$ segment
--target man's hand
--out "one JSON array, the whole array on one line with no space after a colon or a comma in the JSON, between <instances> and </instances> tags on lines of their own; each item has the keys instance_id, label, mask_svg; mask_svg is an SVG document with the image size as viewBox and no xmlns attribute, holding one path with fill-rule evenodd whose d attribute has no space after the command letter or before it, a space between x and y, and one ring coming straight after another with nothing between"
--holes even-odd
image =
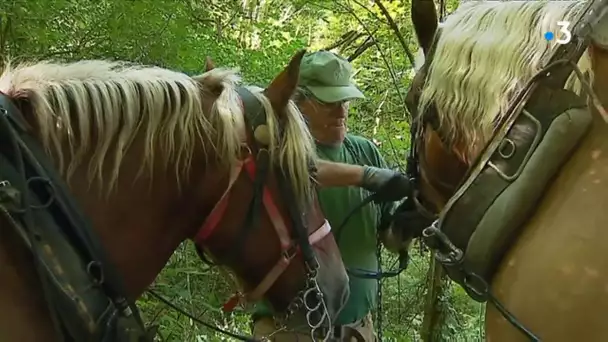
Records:
<instances>
[{"instance_id":1,"label":"man's hand","mask_svg":"<svg viewBox=\"0 0 608 342\"><path fill-rule=\"evenodd\" d=\"M412 190L410 182L407 176L399 172L388 169L385 169L368 166L364 166L363 177L360 186L376 194L375 198L375 202L383 202L398 201L410 195Z\"/></svg>"},{"instance_id":2,"label":"man's hand","mask_svg":"<svg viewBox=\"0 0 608 342\"><path fill-rule=\"evenodd\" d=\"M376 194L375 198L375 202L383 202L398 201L411 194L410 180L403 174L389 169L378 168L374 167L331 162L320 159L316 161L317 173L317 180L320 186L326 187L358 186L364 188Z\"/></svg>"}]
</instances>

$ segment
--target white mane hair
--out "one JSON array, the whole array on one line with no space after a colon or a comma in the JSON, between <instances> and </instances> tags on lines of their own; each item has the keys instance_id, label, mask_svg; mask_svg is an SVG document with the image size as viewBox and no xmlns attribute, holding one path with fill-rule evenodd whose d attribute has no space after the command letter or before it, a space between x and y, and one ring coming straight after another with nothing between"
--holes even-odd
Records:
<instances>
[{"instance_id":1,"label":"white mane hair","mask_svg":"<svg viewBox=\"0 0 608 342\"><path fill-rule=\"evenodd\" d=\"M525 85L528 80L543 67L547 57L557 46L554 40L549 44L543 34L549 30L559 36L558 20L573 21L584 2L578 1L469 1L462 4L443 24L443 29L438 39L419 105L419 111L423 114L432 102L436 106L440 125L446 140L451 143L461 142L466 148L466 161L470 162L478 151L492 136L496 122L509 104L510 98ZM587 51L578 62L579 68L592 79L590 57ZM573 76L567 81L567 88L579 93L581 89L580 82Z\"/></svg>"},{"instance_id":2,"label":"white mane hair","mask_svg":"<svg viewBox=\"0 0 608 342\"><path fill-rule=\"evenodd\" d=\"M201 146L203 141L212 141L212 148L222 166L231 168L241 156L242 135L244 126L243 112L239 96L236 91L240 78L235 70L217 68L198 76L191 77L185 74L157 67L143 66L125 62L87 60L68 64L48 62L23 64L13 67L9 63L0 76L0 91L15 99L25 99L31 104L32 114L39 130L35 132L68 181L82 163L87 163L89 181L97 180L110 191L115 185L127 151L137 136L145 139L140 174L147 170L151 179L155 158L166 169L173 167L178 180L188 177L195 146ZM259 88L249 88L264 106L271 135L270 156L273 163L286 169L299 200L307 200L312 192L308 164L315 155L314 143L299 111L291 101L288 106L283 134L279 134L278 120L270 103ZM212 91L220 89L221 93L213 103L211 113L203 113L204 101L213 101Z\"/></svg>"}]
</instances>

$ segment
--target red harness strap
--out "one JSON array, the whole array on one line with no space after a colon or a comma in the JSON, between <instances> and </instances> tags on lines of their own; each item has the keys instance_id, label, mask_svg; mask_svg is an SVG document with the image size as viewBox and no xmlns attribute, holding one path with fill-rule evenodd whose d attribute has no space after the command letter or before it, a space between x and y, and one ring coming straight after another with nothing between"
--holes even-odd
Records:
<instances>
[{"instance_id":1,"label":"red harness strap","mask_svg":"<svg viewBox=\"0 0 608 342\"><path fill-rule=\"evenodd\" d=\"M276 281L289 265L291 261L299 249L294 247L293 243L290 238L290 234L267 185L264 185L263 190L262 200L271 221L272 222L281 244L281 256L275 265L258 285L257 287L247 294L237 293L230 298L224 305L224 311L232 311L238 304L242 304L245 301L256 301L260 299ZM221 219L224 215L228 204L232 187L242 171L244 170L250 175L251 179L255 179L256 169L255 158L250 154L243 160L239 160L231 172L228 187L203 224L194 239L195 243L202 245L209 237L217 227ZM308 237L312 246L329 234L331 230L331 225L327 221Z\"/></svg>"}]
</instances>

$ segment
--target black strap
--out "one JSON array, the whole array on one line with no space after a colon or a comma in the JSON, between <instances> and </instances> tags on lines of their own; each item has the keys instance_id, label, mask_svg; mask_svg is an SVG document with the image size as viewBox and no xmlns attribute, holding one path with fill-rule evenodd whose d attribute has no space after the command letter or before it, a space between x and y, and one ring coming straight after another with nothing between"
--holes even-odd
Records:
<instances>
[{"instance_id":1,"label":"black strap","mask_svg":"<svg viewBox=\"0 0 608 342\"><path fill-rule=\"evenodd\" d=\"M25 224L32 228L36 227L31 211L32 211L25 171L26 168L20 148L17 142L18 136L12 126L13 122L9 122L7 115L12 108L8 106L4 107L2 101L4 95L0 93L0 127L0 132L7 135L0 134L3 139L8 141L16 165L16 169L12 167L12 163L8 161L4 155L0 154L0 159L2 167L2 173L6 175L9 179L13 179L20 190L22 188L20 205L24 211L22 216ZM32 248L34 266L39 279L46 304L49 310L49 314L57 335L60 339L65 340L65 331L52 302L49 297L50 293L50 283L44 271L36 248ZM22 229L22 227L17 226L13 228L20 230L30 242L35 240L35 232L29 229ZM26 127L22 122L14 122L19 124L22 129Z\"/></svg>"},{"instance_id":2,"label":"black strap","mask_svg":"<svg viewBox=\"0 0 608 342\"><path fill-rule=\"evenodd\" d=\"M262 200L263 196L263 191L267 176L267 173L270 161L267 149L260 148L254 138L253 145L257 153L255 162L256 168L256 174L253 180L253 197L248 207L243 226L242 231L236 244L237 254L241 257L244 250L243 246L246 240L254 229L258 226L263 204ZM252 128L253 133L258 126L266 123L266 113L260 101L249 91L243 87L238 87L236 92L240 95L243 104L244 116L247 122Z\"/></svg>"},{"instance_id":3,"label":"black strap","mask_svg":"<svg viewBox=\"0 0 608 342\"><path fill-rule=\"evenodd\" d=\"M20 111L14 105L7 95L0 93L0 107L5 109L4 114L12 124L15 129L15 137L25 162L32 168L32 172L47 179L54 190L55 200L59 209L52 213L66 234L71 240L82 256L96 264L103 275L103 280L101 284L108 295L121 310L129 309L143 329L143 321L135 304L131 299L127 298L124 284L116 269L109 260L97 237L92 229L92 224L83 214L82 210L73 199L69 196L70 192L62 178L58 174L37 140L26 131L28 126Z\"/></svg>"},{"instance_id":4,"label":"black strap","mask_svg":"<svg viewBox=\"0 0 608 342\"><path fill-rule=\"evenodd\" d=\"M302 219L302 214L293 200L295 197L293 190L288 181L288 177L280 167L273 167L278 183L281 194L287 203L287 207L293 228L292 235L300 247L306 264L311 268L317 269L318 265L314 252L308 238L308 230ZM246 120L251 128L251 132L255 132L258 127L267 124L266 112L258 99L250 91L243 87L238 87L237 92L242 98ZM259 142L254 139L253 144L257 151L266 146L260 146ZM262 168L262 165L257 166ZM266 163L269 164L270 160Z\"/></svg>"}]
</instances>

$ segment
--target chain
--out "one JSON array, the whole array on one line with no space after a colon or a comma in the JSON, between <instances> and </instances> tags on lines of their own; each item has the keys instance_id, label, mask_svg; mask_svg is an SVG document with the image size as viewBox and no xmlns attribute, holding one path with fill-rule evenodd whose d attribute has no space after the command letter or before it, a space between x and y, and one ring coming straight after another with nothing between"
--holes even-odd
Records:
<instances>
[{"instance_id":1,"label":"chain","mask_svg":"<svg viewBox=\"0 0 608 342\"><path fill-rule=\"evenodd\" d=\"M377 310L376 314L377 330L377 341L380 342L382 341L382 320L383 316L382 297L382 277L378 277L377 282ZM377 241L376 254L378 265L378 273L382 273L382 245L379 231L376 235Z\"/></svg>"},{"instance_id":2,"label":"chain","mask_svg":"<svg viewBox=\"0 0 608 342\"><path fill-rule=\"evenodd\" d=\"M275 334L282 331L288 331L287 322L292 315L301 308L305 309L305 316L307 324L310 329L310 337L312 341L316 341L317 332L319 331L326 325L325 335L321 341L328 341L332 332L330 316L324 298L317 281L317 269L307 269L308 277L305 290L300 291L283 314L275 318L275 331L268 335L262 338L262 341L270 341L270 338Z\"/></svg>"}]
</instances>

